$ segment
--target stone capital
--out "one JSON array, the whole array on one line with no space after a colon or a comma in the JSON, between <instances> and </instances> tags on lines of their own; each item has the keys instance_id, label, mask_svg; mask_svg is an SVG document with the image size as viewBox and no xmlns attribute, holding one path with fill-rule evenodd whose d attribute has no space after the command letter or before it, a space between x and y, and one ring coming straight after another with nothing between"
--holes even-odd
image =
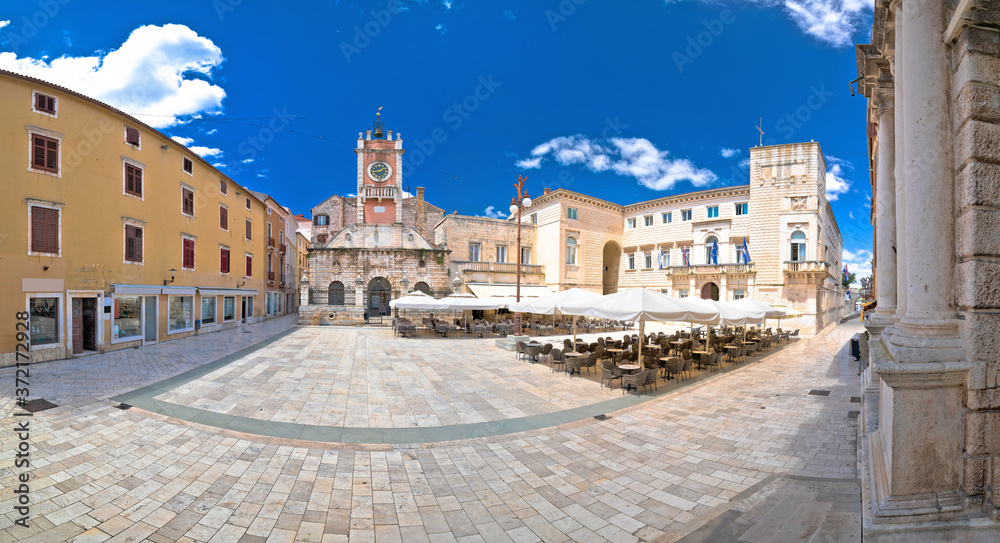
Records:
<instances>
[{"instance_id":1,"label":"stone capital","mask_svg":"<svg viewBox=\"0 0 1000 543\"><path fill-rule=\"evenodd\" d=\"M895 99L895 91L894 87L890 85L878 87L872 96L872 104L876 110L876 116L880 116L884 113L894 111Z\"/></svg>"}]
</instances>

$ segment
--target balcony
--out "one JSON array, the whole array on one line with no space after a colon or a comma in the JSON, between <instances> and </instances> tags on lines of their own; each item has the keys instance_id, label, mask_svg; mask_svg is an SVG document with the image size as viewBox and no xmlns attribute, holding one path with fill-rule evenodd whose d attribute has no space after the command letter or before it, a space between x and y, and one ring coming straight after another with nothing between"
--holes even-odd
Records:
<instances>
[{"instance_id":1,"label":"balcony","mask_svg":"<svg viewBox=\"0 0 1000 543\"><path fill-rule=\"evenodd\" d=\"M824 261L784 261L784 272L789 273L829 273L829 264Z\"/></svg>"},{"instance_id":2,"label":"balcony","mask_svg":"<svg viewBox=\"0 0 1000 543\"><path fill-rule=\"evenodd\" d=\"M459 269L465 272L507 273L513 274L517 273L517 263L508 263L477 261L452 261L452 263L458 265ZM521 264L521 274L543 274L543 266L537 265Z\"/></svg>"},{"instance_id":3,"label":"balcony","mask_svg":"<svg viewBox=\"0 0 1000 543\"><path fill-rule=\"evenodd\" d=\"M275 238L271 237L273 238L268 238L268 247L270 248L274 248L276 244L275 242Z\"/></svg>"},{"instance_id":4,"label":"balcony","mask_svg":"<svg viewBox=\"0 0 1000 543\"><path fill-rule=\"evenodd\" d=\"M279 247L279 252L283 254L286 253L286 248L287 250L286 244L280 244Z\"/></svg>"},{"instance_id":5,"label":"balcony","mask_svg":"<svg viewBox=\"0 0 1000 543\"><path fill-rule=\"evenodd\" d=\"M273 283L275 280L275 272L271 271L267 273L268 281L268 282Z\"/></svg>"},{"instance_id":6,"label":"balcony","mask_svg":"<svg viewBox=\"0 0 1000 543\"><path fill-rule=\"evenodd\" d=\"M372 186L363 186L362 196L365 198L379 198L394 199L397 194L395 186L386 186L382 187Z\"/></svg>"},{"instance_id":7,"label":"balcony","mask_svg":"<svg viewBox=\"0 0 1000 543\"><path fill-rule=\"evenodd\" d=\"M750 274L755 273L754 262L746 264L729 263L716 265L710 264L688 266L673 266L662 269L667 275L704 275L711 274L715 275L722 274Z\"/></svg>"}]
</instances>

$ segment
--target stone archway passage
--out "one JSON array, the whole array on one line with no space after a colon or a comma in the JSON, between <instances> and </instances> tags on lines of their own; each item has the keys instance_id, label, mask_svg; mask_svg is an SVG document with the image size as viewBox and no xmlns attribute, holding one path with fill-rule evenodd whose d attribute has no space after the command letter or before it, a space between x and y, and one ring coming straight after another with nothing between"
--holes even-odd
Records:
<instances>
[{"instance_id":1,"label":"stone archway passage","mask_svg":"<svg viewBox=\"0 0 1000 543\"><path fill-rule=\"evenodd\" d=\"M391 298L391 285L387 279L383 277L375 277L368 283L367 308L369 315L389 315L389 308L388 304Z\"/></svg>"},{"instance_id":2,"label":"stone archway passage","mask_svg":"<svg viewBox=\"0 0 1000 543\"><path fill-rule=\"evenodd\" d=\"M710 299L715 301L719 301L720 297L719 286L713 282L709 282L702 287L701 296L702 299Z\"/></svg>"}]
</instances>

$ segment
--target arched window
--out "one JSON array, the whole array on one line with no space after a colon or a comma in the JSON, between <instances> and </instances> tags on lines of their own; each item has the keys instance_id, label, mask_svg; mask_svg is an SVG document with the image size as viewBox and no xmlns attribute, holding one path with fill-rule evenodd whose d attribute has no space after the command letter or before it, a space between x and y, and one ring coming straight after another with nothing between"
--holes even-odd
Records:
<instances>
[{"instance_id":1,"label":"arched window","mask_svg":"<svg viewBox=\"0 0 1000 543\"><path fill-rule=\"evenodd\" d=\"M420 291L426 294L430 294L431 292L429 285L425 282L421 281L422 282L417 282L413 289L416 291Z\"/></svg>"},{"instance_id":2,"label":"arched window","mask_svg":"<svg viewBox=\"0 0 1000 543\"><path fill-rule=\"evenodd\" d=\"M705 260L706 264L718 264L717 238L713 236L711 236L706 239L705 244L705 253L706 257Z\"/></svg>"},{"instance_id":3,"label":"arched window","mask_svg":"<svg viewBox=\"0 0 1000 543\"><path fill-rule=\"evenodd\" d=\"M572 237L568 237L566 244L566 265L570 265L573 266L577 265L577 241Z\"/></svg>"},{"instance_id":4,"label":"arched window","mask_svg":"<svg viewBox=\"0 0 1000 543\"><path fill-rule=\"evenodd\" d=\"M797 262L806 261L806 236L804 232L800 231L796 231L791 234L790 255L790 260Z\"/></svg>"},{"instance_id":5,"label":"arched window","mask_svg":"<svg viewBox=\"0 0 1000 543\"><path fill-rule=\"evenodd\" d=\"M328 301L329 305L344 305L345 295L344 284L338 281L335 281L330 284L328 292Z\"/></svg>"}]
</instances>

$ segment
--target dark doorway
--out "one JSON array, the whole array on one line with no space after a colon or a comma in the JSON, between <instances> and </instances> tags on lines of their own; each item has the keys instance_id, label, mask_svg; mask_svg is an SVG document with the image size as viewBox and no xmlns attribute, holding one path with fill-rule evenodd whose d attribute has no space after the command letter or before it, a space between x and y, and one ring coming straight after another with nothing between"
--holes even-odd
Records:
<instances>
[{"instance_id":1,"label":"dark doorway","mask_svg":"<svg viewBox=\"0 0 1000 543\"><path fill-rule=\"evenodd\" d=\"M389 302L391 298L391 286L387 279L383 277L376 277L371 280L368 285L368 316L380 316L389 314Z\"/></svg>"},{"instance_id":2,"label":"dark doorway","mask_svg":"<svg viewBox=\"0 0 1000 543\"><path fill-rule=\"evenodd\" d=\"M710 299L715 301L719 301L719 286L712 282L709 282L704 285L702 289L701 296L702 299Z\"/></svg>"},{"instance_id":3,"label":"dark doorway","mask_svg":"<svg viewBox=\"0 0 1000 543\"><path fill-rule=\"evenodd\" d=\"M72 324L73 328L72 347L73 354L79 354L85 351L96 351L97 325L97 298L72 298Z\"/></svg>"}]
</instances>

